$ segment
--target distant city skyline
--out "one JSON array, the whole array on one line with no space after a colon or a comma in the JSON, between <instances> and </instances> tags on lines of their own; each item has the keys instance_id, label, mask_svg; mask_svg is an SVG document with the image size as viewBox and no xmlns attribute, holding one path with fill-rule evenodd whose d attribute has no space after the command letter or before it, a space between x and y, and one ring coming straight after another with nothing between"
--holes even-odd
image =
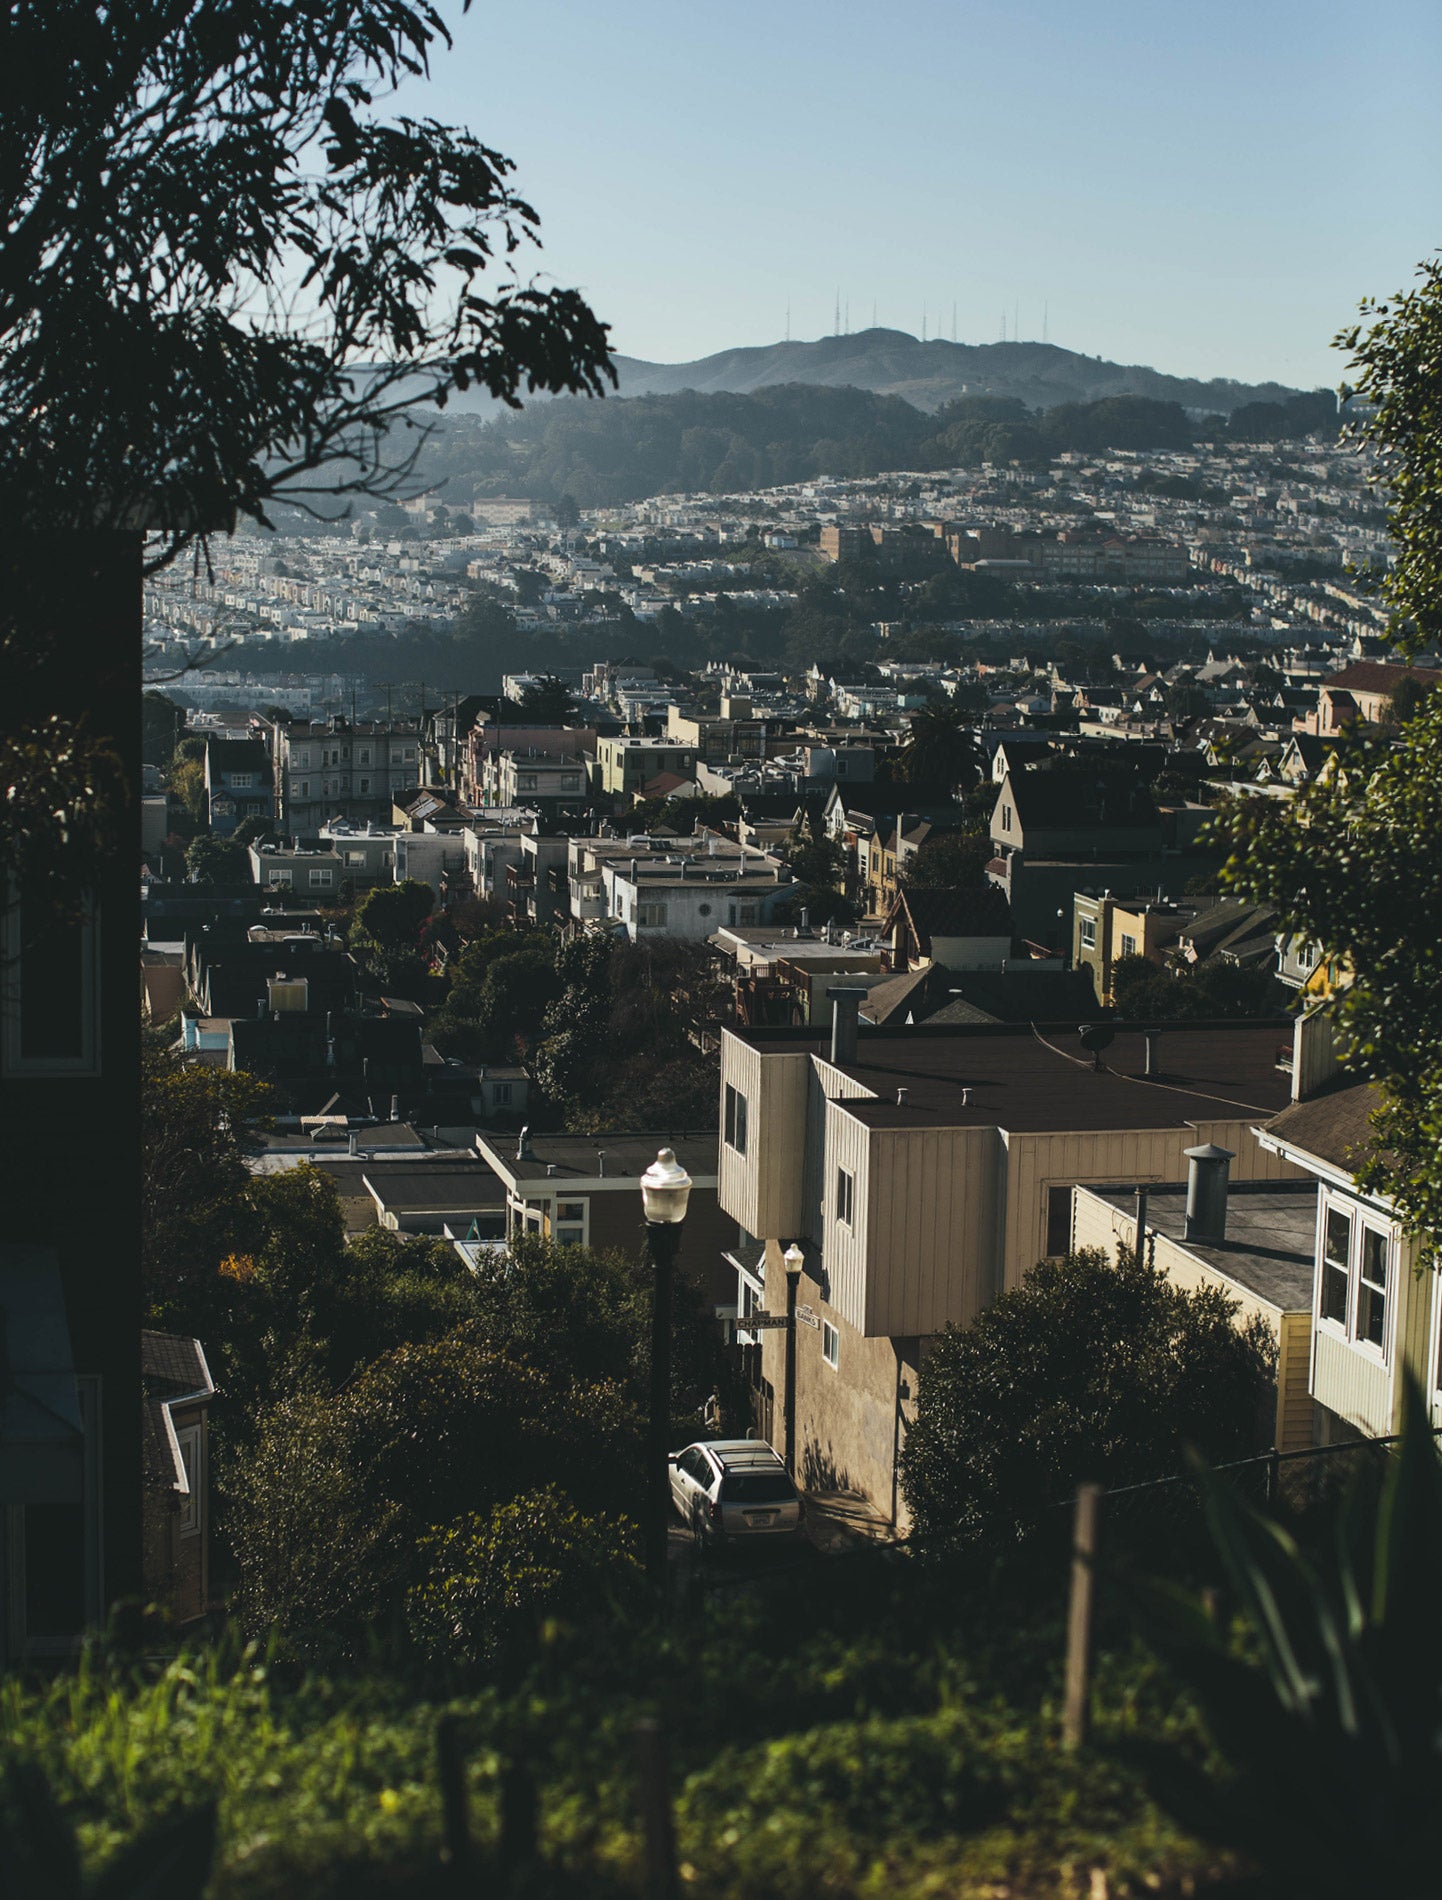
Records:
<instances>
[{"instance_id":1,"label":"distant city skyline","mask_svg":"<svg viewBox=\"0 0 1442 1900\"><path fill-rule=\"evenodd\" d=\"M623 354L672 363L735 348L880 326L951 338L976 344L1007 334L1181 375L1335 385L1345 366L1329 342L1364 297L1393 294L1442 240L1441 11L1432 0L1274 0L1266 7L1219 0L1188 10L1114 0L1081 11L1052 0L904 0L885 12L844 0L690 11L641 0L604 12L573 0L531 0L523 9L442 2L457 44L403 100L405 109L463 123L517 161L519 186L541 215L544 272L585 289Z\"/></svg>"}]
</instances>

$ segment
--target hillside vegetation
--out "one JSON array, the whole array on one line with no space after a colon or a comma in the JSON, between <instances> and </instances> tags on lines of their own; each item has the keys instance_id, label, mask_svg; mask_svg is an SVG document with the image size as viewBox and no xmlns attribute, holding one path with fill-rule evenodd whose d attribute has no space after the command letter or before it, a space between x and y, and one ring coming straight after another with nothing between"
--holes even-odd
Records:
<instances>
[{"instance_id":1,"label":"hillside vegetation","mask_svg":"<svg viewBox=\"0 0 1442 1900\"><path fill-rule=\"evenodd\" d=\"M1179 403L1123 394L1034 410L1015 397L964 397L930 414L899 398L857 389L791 383L744 395L683 393L605 400L561 399L486 423L463 415L445 420L426 452L426 478L445 482L448 497L513 495L553 501L568 493L583 507L615 505L665 493L730 493L826 477L854 477L1015 461L1042 466L1062 451L1181 449L1201 439L1274 440L1336 430L1335 400L1326 391L1255 404L1197 422Z\"/></svg>"}]
</instances>

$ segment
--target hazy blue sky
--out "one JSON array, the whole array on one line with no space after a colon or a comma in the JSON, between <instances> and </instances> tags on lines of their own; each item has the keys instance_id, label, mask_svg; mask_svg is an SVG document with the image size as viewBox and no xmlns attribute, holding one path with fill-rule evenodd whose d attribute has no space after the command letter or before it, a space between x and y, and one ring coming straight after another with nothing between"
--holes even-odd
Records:
<instances>
[{"instance_id":1,"label":"hazy blue sky","mask_svg":"<svg viewBox=\"0 0 1442 1900\"><path fill-rule=\"evenodd\" d=\"M1019 304L1021 337L1041 337L1045 304L1051 340L1083 352L1189 374L1334 384L1343 370L1328 341L1366 293L1391 293L1442 240L1442 4L1437 0L1091 0L769 0L698 6L673 1L479 0L467 16L450 0L457 46L407 106L466 124L518 161L518 178L542 216L545 270L585 289L624 353L671 362L783 336L789 301L793 337L828 334L838 287L855 330L877 321L920 333L922 318L965 341L995 341Z\"/></svg>"}]
</instances>

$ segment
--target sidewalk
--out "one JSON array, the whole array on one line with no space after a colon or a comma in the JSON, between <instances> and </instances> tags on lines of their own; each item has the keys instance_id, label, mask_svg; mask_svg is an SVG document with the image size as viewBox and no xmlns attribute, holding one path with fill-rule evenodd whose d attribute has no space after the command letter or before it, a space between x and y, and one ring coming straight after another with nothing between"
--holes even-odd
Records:
<instances>
[{"instance_id":1,"label":"sidewalk","mask_svg":"<svg viewBox=\"0 0 1442 1900\"><path fill-rule=\"evenodd\" d=\"M871 1502L858 1493L847 1490L815 1490L804 1492L807 1535L814 1547L823 1554L843 1554L870 1544L896 1542L897 1530Z\"/></svg>"}]
</instances>

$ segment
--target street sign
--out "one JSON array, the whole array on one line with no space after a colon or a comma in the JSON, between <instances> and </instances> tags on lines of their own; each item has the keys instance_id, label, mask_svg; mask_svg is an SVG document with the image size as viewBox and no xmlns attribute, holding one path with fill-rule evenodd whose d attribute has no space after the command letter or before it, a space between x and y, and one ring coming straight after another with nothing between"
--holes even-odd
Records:
<instances>
[{"instance_id":1,"label":"street sign","mask_svg":"<svg viewBox=\"0 0 1442 1900\"><path fill-rule=\"evenodd\" d=\"M819 1329L820 1321L813 1308L808 1304L800 1304L796 1309L796 1318L802 1323L815 1329Z\"/></svg>"},{"instance_id":2,"label":"street sign","mask_svg":"<svg viewBox=\"0 0 1442 1900\"><path fill-rule=\"evenodd\" d=\"M748 1316L738 1319L737 1324L739 1330L748 1331L785 1328L790 1324L787 1314L752 1313Z\"/></svg>"}]
</instances>

